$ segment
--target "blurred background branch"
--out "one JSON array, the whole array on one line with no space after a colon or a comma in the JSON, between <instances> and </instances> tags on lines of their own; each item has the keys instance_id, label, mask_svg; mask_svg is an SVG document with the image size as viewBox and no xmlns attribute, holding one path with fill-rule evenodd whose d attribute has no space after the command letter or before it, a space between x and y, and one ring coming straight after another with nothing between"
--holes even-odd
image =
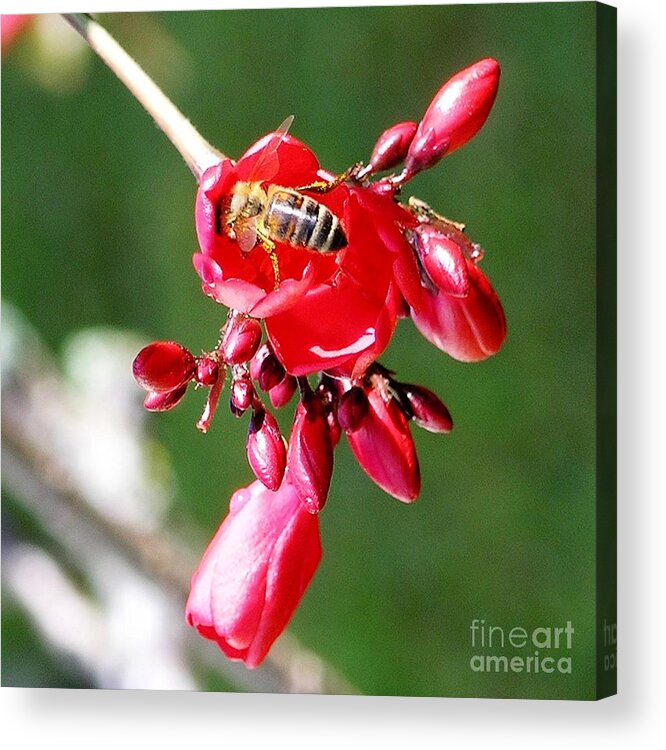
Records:
<instances>
[{"instance_id":1,"label":"blurred background branch","mask_svg":"<svg viewBox=\"0 0 666 750\"><path fill-rule=\"evenodd\" d=\"M200 639L185 626L182 610L197 561L185 542L164 530L163 522L170 503L171 467L160 446L152 445L144 432L140 396L129 374L131 355L138 348L137 338L112 330L81 332L71 339L65 353L65 368L71 377L63 376L33 330L14 308L3 304L2 365L2 478L4 486L54 542L45 550L14 537L11 523L5 525L3 575L11 592L49 644L73 659L97 687L195 689L204 687L198 672L216 670L233 689L266 692L350 693L355 691L333 668L287 633L276 645L265 667L254 671L228 661L213 645Z\"/></svg>"}]
</instances>

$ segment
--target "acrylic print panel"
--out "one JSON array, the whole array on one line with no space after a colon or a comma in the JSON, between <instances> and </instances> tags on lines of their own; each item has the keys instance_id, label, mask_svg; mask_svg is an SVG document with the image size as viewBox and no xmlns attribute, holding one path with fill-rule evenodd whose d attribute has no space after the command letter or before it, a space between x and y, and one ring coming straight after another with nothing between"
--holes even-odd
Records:
<instances>
[{"instance_id":1,"label":"acrylic print panel","mask_svg":"<svg viewBox=\"0 0 666 750\"><path fill-rule=\"evenodd\" d=\"M591 699L611 693L615 664L612 443L596 436L614 434L611 323L595 300L613 310L613 237L606 237L606 266L597 267L596 241L612 223L614 14L595 3L214 11L3 18L3 667L3 685L442 696ZM598 149L608 173L596 198ZM608 88L597 95L598 65ZM178 108L160 97L151 76ZM596 360L609 363L597 381Z\"/></svg>"}]
</instances>

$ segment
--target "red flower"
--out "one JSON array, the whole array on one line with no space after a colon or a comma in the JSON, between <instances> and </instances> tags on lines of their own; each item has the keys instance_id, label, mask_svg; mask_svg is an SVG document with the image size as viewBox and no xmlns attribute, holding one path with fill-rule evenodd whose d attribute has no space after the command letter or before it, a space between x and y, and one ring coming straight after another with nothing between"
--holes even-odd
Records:
<instances>
[{"instance_id":1,"label":"red flower","mask_svg":"<svg viewBox=\"0 0 666 750\"><path fill-rule=\"evenodd\" d=\"M186 620L203 636L215 641L228 657L243 661L247 667L254 668L262 662L273 643L285 628L313 575L321 557L318 518L305 510L294 487L285 482L277 492L268 491L260 482L256 481L248 487L237 491L231 499L230 511L209 545L193 578L186 608Z\"/></svg>"},{"instance_id":2,"label":"red flower","mask_svg":"<svg viewBox=\"0 0 666 750\"><path fill-rule=\"evenodd\" d=\"M286 135L277 149L279 168L261 165L253 175L254 164L271 141L270 134L259 141L235 163L228 159L204 172L196 201L196 225L201 251L192 258L204 291L216 301L257 318L265 318L266 331L276 354L290 374L302 375L336 367L347 373L361 373L386 348L402 306L400 292L413 302L419 276L411 248L401 234L397 222L410 225L414 219L389 196L376 195L361 187L342 185L312 197L330 209L340 220L349 244L335 253L323 254L284 243L275 243L281 281L277 289L271 259L260 244L245 254L220 226L220 213L237 182L250 179L293 188L331 177L320 169L315 154L294 138Z\"/></svg>"},{"instance_id":3,"label":"red flower","mask_svg":"<svg viewBox=\"0 0 666 750\"><path fill-rule=\"evenodd\" d=\"M388 344L399 317L410 316L425 338L458 360L477 361L499 351L507 332L501 302L477 264L484 253L465 235L464 226L445 218L413 196L401 203L400 192L413 176L470 140L484 124L495 98L500 75L497 61L485 58L455 75L440 88L420 122L402 121L381 133L366 167L357 166L338 179L321 169L314 154L294 137L269 133L235 162L225 158L202 173L194 211L200 250L192 258L205 294L231 310L214 349L196 357L175 342L157 342L141 350L133 366L136 379L148 392L144 405L152 410L167 410L178 404L190 382L210 389L198 428L207 431L226 378L230 377L230 409L237 418L252 410L246 446L248 461L258 480L233 495L229 513L208 548L194 577L187 605L187 621L205 637L214 640L229 657L256 668L286 626L321 558L318 516L326 501L332 476L335 447L343 431L360 466L377 485L404 503L414 502L420 492L420 470L410 424L435 433L449 433L454 425L447 406L428 388L400 380L377 360ZM266 213L269 185L308 194L337 218L344 237L335 252L319 252L276 239L275 226L258 242L248 226L250 195L259 213ZM264 391L275 409L288 405L298 386L300 393L288 446L276 421L261 399ZM305 375L322 373L314 392ZM376 179L376 174L402 165L402 171ZM329 183L321 193L313 183Z\"/></svg>"}]
</instances>

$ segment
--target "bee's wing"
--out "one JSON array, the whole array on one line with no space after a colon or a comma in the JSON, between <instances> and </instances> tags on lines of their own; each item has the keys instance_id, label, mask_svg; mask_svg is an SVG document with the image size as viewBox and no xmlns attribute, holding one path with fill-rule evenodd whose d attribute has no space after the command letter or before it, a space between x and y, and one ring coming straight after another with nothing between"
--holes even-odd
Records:
<instances>
[{"instance_id":1,"label":"bee's wing","mask_svg":"<svg viewBox=\"0 0 666 750\"><path fill-rule=\"evenodd\" d=\"M235 230L236 240L238 245L242 253L247 254L254 248L257 243L256 216L251 218L236 222Z\"/></svg>"},{"instance_id":2,"label":"bee's wing","mask_svg":"<svg viewBox=\"0 0 666 750\"><path fill-rule=\"evenodd\" d=\"M276 175L279 168L278 149L293 122L294 116L290 114L273 133L252 168L248 181L253 182L256 175L262 173L261 179L269 181Z\"/></svg>"}]
</instances>

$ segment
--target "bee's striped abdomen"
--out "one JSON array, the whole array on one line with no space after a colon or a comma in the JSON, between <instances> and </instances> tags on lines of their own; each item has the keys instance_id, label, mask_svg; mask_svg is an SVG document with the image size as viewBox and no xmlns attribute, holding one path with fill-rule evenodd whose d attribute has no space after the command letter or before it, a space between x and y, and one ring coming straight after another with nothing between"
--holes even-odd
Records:
<instances>
[{"instance_id":1,"label":"bee's striped abdomen","mask_svg":"<svg viewBox=\"0 0 666 750\"><path fill-rule=\"evenodd\" d=\"M338 219L328 208L309 197L286 189L278 189L273 192L266 213L266 225L269 235L273 239L324 253L338 250L347 245L347 240Z\"/></svg>"}]
</instances>

